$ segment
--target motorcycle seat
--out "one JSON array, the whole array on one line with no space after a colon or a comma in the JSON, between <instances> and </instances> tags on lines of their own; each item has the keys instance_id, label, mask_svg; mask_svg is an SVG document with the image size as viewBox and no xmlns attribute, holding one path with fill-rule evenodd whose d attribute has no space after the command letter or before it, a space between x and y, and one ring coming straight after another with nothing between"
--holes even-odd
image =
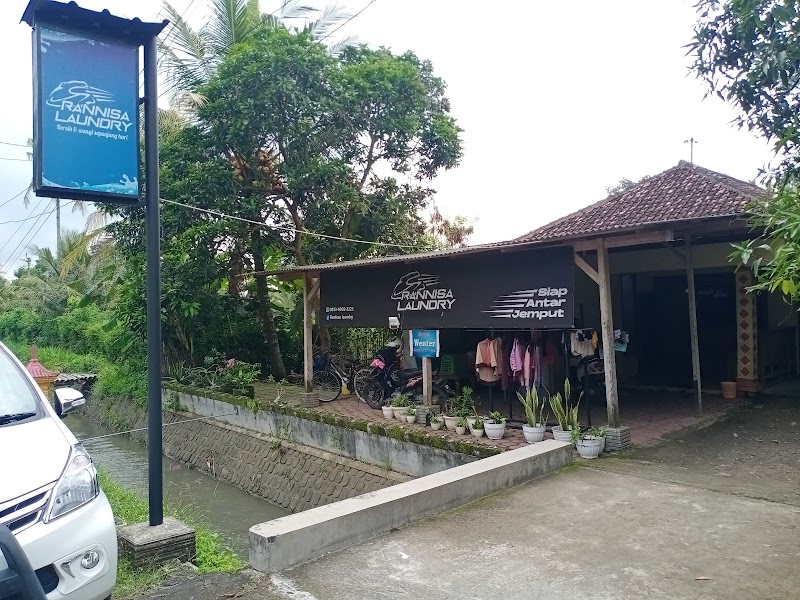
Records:
<instances>
[{"instance_id":1,"label":"motorcycle seat","mask_svg":"<svg viewBox=\"0 0 800 600\"><path fill-rule=\"evenodd\" d=\"M401 381L405 381L411 378L415 377L422 376L422 369L405 369L399 371L399 376Z\"/></svg>"}]
</instances>

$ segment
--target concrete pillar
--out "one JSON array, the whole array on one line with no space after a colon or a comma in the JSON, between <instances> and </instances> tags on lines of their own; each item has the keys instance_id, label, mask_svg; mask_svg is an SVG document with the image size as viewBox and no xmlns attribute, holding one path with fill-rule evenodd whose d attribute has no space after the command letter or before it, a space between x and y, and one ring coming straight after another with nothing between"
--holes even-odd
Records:
<instances>
[{"instance_id":1,"label":"concrete pillar","mask_svg":"<svg viewBox=\"0 0 800 600\"><path fill-rule=\"evenodd\" d=\"M758 361L757 316L756 294L747 292L747 288L754 283L753 273L749 270L741 270L735 274L736 280L736 316L737 350L736 379L738 392L753 393L757 392L762 388L759 380Z\"/></svg>"}]
</instances>

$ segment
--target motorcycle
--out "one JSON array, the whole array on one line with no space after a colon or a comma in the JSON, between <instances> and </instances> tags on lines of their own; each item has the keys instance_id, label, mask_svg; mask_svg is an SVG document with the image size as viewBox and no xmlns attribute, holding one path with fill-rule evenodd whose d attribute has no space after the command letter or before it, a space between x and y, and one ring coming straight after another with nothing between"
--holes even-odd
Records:
<instances>
[{"instance_id":1,"label":"motorcycle","mask_svg":"<svg viewBox=\"0 0 800 600\"><path fill-rule=\"evenodd\" d=\"M387 367L384 357L378 352L370 366L372 370L369 381L365 387L363 398L372 409L380 409L394 394L402 394L414 398L418 403L422 403L423 391L423 374L421 369L397 369L392 365ZM444 412L447 403L455 394L446 381L433 372L432 388L431 395L433 404L438 404Z\"/></svg>"}]
</instances>

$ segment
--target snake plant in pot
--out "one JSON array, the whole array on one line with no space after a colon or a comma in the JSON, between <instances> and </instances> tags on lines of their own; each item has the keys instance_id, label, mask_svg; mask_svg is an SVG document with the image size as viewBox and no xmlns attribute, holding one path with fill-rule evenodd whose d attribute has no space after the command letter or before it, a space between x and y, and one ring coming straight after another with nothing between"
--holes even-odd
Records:
<instances>
[{"instance_id":1,"label":"snake plant in pot","mask_svg":"<svg viewBox=\"0 0 800 600\"><path fill-rule=\"evenodd\" d=\"M571 386L568 379L564 385L564 396L559 392L549 397L549 403L558 424L552 428L554 440L572 442L572 428L579 429L578 422L578 413L580 398L574 407L570 408Z\"/></svg>"},{"instance_id":2,"label":"snake plant in pot","mask_svg":"<svg viewBox=\"0 0 800 600\"><path fill-rule=\"evenodd\" d=\"M546 418L544 414L544 402L541 400L535 387L530 387L524 397L518 390L517 395L524 408L527 422L523 426L524 437L529 444L542 441L544 438L546 427Z\"/></svg>"}]
</instances>

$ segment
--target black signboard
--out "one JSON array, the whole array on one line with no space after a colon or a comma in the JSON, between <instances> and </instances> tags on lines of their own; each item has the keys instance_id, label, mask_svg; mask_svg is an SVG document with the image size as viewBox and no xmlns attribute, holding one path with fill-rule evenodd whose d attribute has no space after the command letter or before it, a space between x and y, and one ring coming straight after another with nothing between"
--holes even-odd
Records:
<instances>
[{"instance_id":1,"label":"black signboard","mask_svg":"<svg viewBox=\"0 0 800 600\"><path fill-rule=\"evenodd\" d=\"M321 272L321 312L323 323L333 327L386 327L389 317L399 317L403 329L418 328L561 329L573 327L574 305L574 260L571 246L501 253L499 249L492 253L437 258L419 262L399 263Z\"/></svg>"}]
</instances>

